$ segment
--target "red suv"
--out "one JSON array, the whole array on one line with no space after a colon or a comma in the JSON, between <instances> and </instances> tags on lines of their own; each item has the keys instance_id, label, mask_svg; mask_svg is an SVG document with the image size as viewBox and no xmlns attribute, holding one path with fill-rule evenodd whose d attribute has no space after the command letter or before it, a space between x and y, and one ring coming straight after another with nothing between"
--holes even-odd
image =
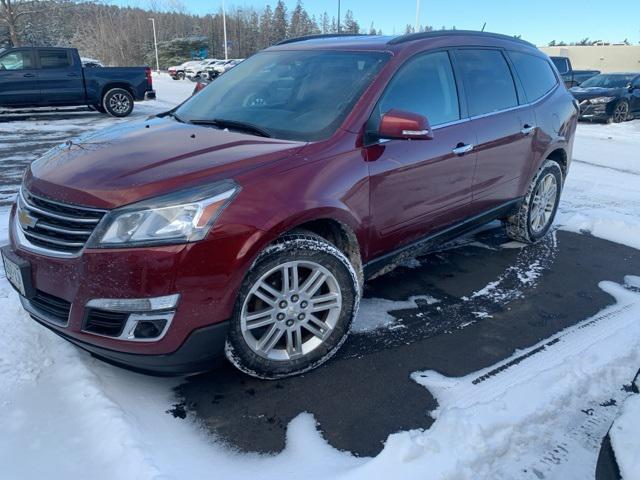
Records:
<instances>
[{"instance_id":1,"label":"red suv","mask_svg":"<svg viewBox=\"0 0 640 480\"><path fill-rule=\"evenodd\" d=\"M167 114L80 137L52 149L29 167L10 218L10 245L3 248L6 275L19 292L24 307L34 319L80 347L107 361L142 371L168 374L203 371L224 355L243 372L263 378L277 378L307 371L329 359L345 340L358 307L364 279L393 266L395 262L496 219L502 220L511 239L534 243L550 230L571 156L578 110L549 58L527 42L505 36L476 32L446 31L394 37L368 36L308 37L284 41L253 56L215 81L212 85Z\"/></svg>"}]
</instances>

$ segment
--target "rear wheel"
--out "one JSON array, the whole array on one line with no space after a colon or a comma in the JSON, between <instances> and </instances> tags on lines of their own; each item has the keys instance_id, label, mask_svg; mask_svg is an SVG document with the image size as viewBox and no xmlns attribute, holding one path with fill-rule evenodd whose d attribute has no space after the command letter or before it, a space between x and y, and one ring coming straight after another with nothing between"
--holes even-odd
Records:
<instances>
[{"instance_id":1,"label":"rear wheel","mask_svg":"<svg viewBox=\"0 0 640 480\"><path fill-rule=\"evenodd\" d=\"M311 234L288 235L265 250L260 256L246 277L238 297L225 350L228 359L238 368L249 375L266 379L274 379L299 374L316 367L328 360L345 341L359 301L359 290L356 274L348 259L330 243L318 236Z\"/></svg>"},{"instance_id":2,"label":"rear wheel","mask_svg":"<svg viewBox=\"0 0 640 480\"><path fill-rule=\"evenodd\" d=\"M130 92L122 88L114 88L107 91L103 98L102 106L108 114L117 117L126 117L133 111L134 103L134 99Z\"/></svg>"},{"instance_id":3,"label":"rear wheel","mask_svg":"<svg viewBox=\"0 0 640 480\"><path fill-rule=\"evenodd\" d=\"M183 80L185 77L185 73L183 72L178 72L176 76L178 78L176 79Z\"/></svg>"},{"instance_id":4,"label":"rear wheel","mask_svg":"<svg viewBox=\"0 0 640 480\"><path fill-rule=\"evenodd\" d=\"M558 207L563 183L563 175L559 163L548 159L542 166L532 181L522 204L516 213L504 221L505 229L508 236L512 239L526 243L535 243L546 235L551 227Z\"/></svg>"}]
</instances>

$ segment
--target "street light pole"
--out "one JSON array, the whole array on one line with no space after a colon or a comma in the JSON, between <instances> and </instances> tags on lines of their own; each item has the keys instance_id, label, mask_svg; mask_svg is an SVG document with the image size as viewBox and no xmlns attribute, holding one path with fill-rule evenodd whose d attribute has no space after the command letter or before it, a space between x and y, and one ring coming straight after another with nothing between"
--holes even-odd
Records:
<instances>
[{"instance_id":1,"label":"street light pole","mask_svg":"<svg viewBox=\"0 0 640 480\"><path fill-rule=\"evenodd\" d=\"M228 54L227 37L226 20L225 5L224 0L222 2L223 24L224 47L225 60L228 60Z\"/></svg>"},{"instance_id":2,"label":"street light pole","mask_svg":"<svg viewBox=\"0 0 640 480\"><path fill-rule=\"evenodd\" d=\"M159 66L159 60L157 42L156 28L155 23L155 19L153 18L149 18L149 19L152 23L153 28L154 44L155 49L156 67L156 71L158 72L160 71Z\"/></svg>"},{"instance_id":3,"label":"street light pole","mask_svg":"<svg viewBox=\"0 0 640 480\"><path fill-rule=\"evenodd\" d=\"M341 30L341 24L340 17L341 13L340 12L341 6L341 2L342 1L338 0L338 6L337 25L337 33L340 34Z\"/></svg>"},{"instance_id":4,"label":"street light pole","mask_svg":"<svg viewBox=\"0 0 640 480\"><path fill-rule=\"evenodd\" d=\"M420 24L420 0L416 0L416 13L415 28L415 32L418 33L419 32Z\"/></svg>"}]
</instances>

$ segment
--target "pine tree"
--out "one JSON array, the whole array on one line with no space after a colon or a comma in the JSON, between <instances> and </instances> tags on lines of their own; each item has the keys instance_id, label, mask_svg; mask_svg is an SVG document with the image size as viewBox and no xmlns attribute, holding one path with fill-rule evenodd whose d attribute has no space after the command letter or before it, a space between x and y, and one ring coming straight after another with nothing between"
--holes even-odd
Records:
<instances>
[{"instance_id":1,"label":"pine tree","mask_svg":"<svg viewBox=\"0 0 640 480\"><path fill-rule=\"evenodd\" d=\"M270 5L267 5L263 11L260 19L259 36L259 40L258 44L260 49L264 49L272 44L272 31L273 13Z\"/></svg>"},{"instance_id":2,"label":"pine tree","mask_svg":"<svg viewBox=\"0 0 640 480\"><path fill-rule=\"evenodd\" d=\"M331 24L327 12L325 11L322 16L321 19L320 29L322 34L328 34L332 32L331 28Z\"/></svg>"},{"instance_id":3,"label":"pine tree","mask_svg":"<svg viewBox=\"0 0 640 480\"><path fill-rule=\"evenodd\" d=\"M344 33L353 34L360 34L360 27L358 23L354 18L352 10L347 10L345 16L344 25L343 29Z\"/></svg>"},{"instance_id":4,"label":"pine tree","mask_svg":"<svg viewBox=\"0 0 640 480\"><path fill-rule=\"evenodd\" d=\"M288 27L286 6L282 0L278 0L276 7L275 7L273 15L271 44L274 44L286 38L287 38Z\"/></svg>"}]
</instances>

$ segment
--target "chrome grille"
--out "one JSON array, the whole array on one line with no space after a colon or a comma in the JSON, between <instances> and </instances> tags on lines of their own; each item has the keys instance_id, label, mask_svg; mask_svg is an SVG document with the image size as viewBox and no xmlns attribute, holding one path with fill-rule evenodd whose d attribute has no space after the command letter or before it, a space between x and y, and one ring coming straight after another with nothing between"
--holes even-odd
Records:
<instances>
[{"instance_id":1,"label":"chrome grille","mask_svg":"<svg viewBox=\"0 0 640 480\"><path fill-rule=\"evenodd\" d=\"M107 211L59 202L21 190L18 200L16 220L19 228L29 245L37 247L45 253L60 254L70 256L77 254L84 246L95 228Z\"/></svg>"}]
</instances>

